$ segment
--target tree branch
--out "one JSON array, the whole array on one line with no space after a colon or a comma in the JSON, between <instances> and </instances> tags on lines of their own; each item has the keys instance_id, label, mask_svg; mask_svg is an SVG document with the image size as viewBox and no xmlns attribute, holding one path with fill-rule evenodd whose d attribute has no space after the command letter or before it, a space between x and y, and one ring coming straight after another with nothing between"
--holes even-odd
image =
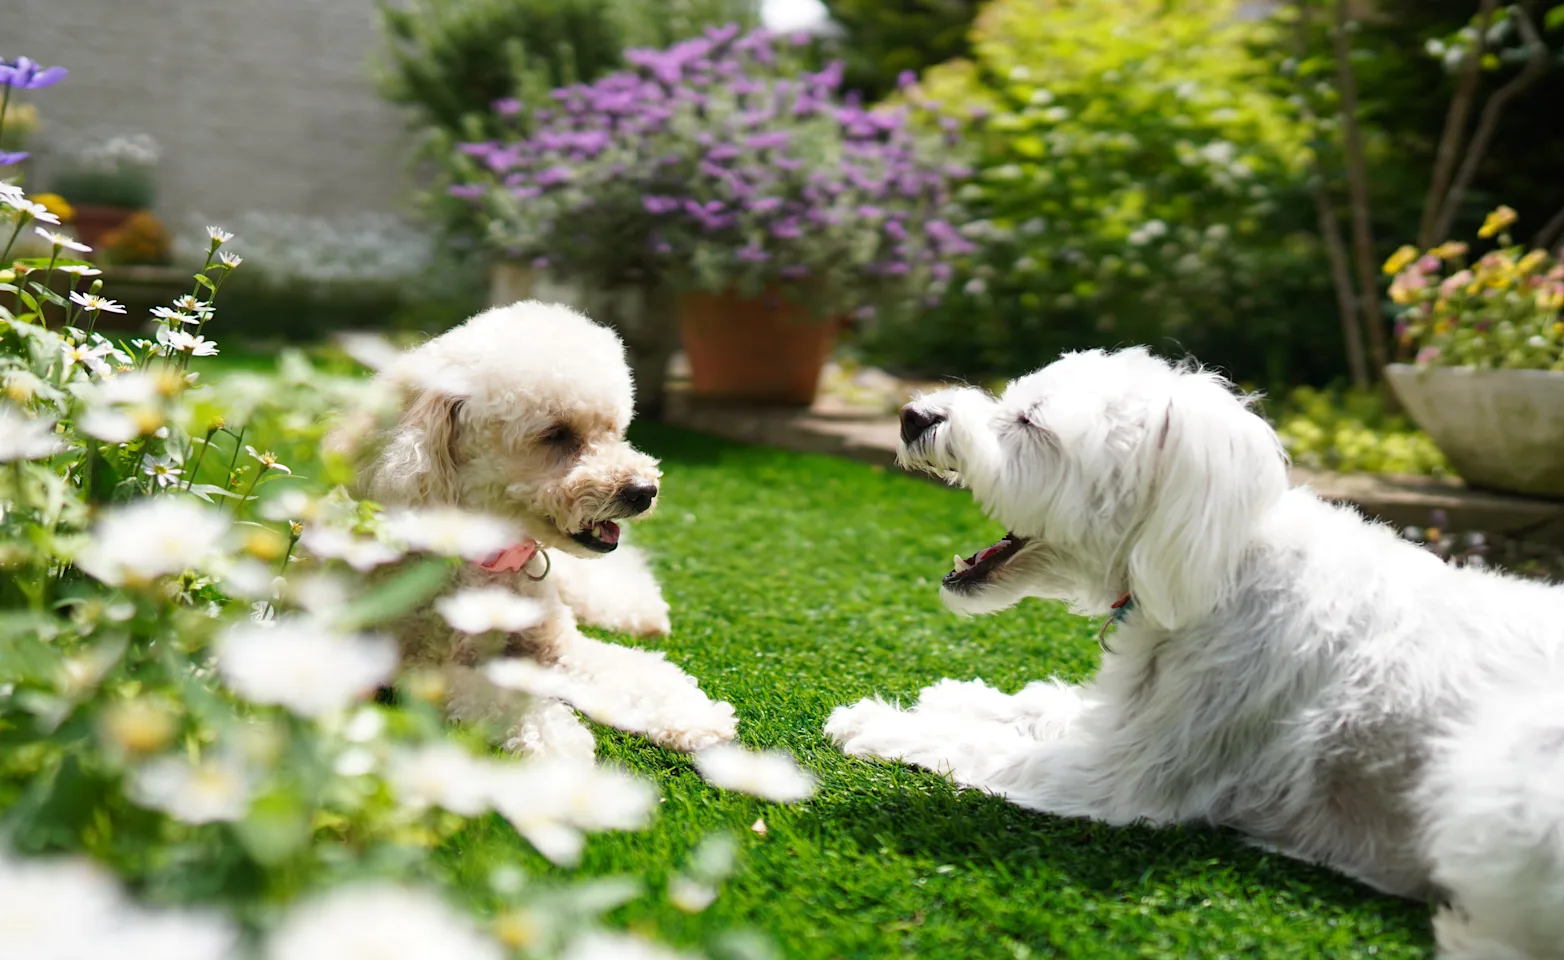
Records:
<instances>
[{"instance_id":1,"label":"tree branch","mask_svg":"<svg viewBox=\"0 0 1564 960\"><path fill-rule=\"evenodd\" d=\"M1417 242L1420 251L1434 246L1441 238L1434 231L1460 154L1470 112L1480 80L1482 60L1486 53L1486 38L1499 0L1482 0L1478 15L1477 37L1473 49L1462 67L1446 118L1419 227Z\"/></svg>"},{"instance_id":2,"label":"tree branch","mask_svg":"<svg viewBox=\"0 0 1564 960\"><path fill-rule=\"evenodd\" d=\"M1491 96L1485 106L1461 167L1449 190L1435 226L1434 235L1439 238L1447 235L1468 189L1478 170L1496 132L1500 116L1509 102L1518 96L1543 76L1549 65L1549 48L1543 42L1524 9L1517 5L1514 9L1514 15L1531 53L1525 69Z\"/></svg>"},{"instance_id":3,"label":"tree branch","mask_svg":"<svg viewBox=\"0 0 1564 960\"><path fill-rule=\"evenodd\" d=\"M1367 389L1370 381L1350 266L1323 161L1323 144L1318 136L1318 118L1310 104L1307 90L1300 89L1300 114L1306 125L1314 132L1310 145L1312 175L1311 192L1317 215L1317 227L1327 254L1331 278L1337 302L1349 372L1354 386ZM1296 19L1294 37L1296 55L1300 63L1308 53L1310 16L1307 0L1295 0Z\"/></svg>"},{"instance_id":4,"label":"tree branch","mask_svg":"<svg viewBox=\"0 0 1564 960\"><path fill-rule=\"evenodd\" d=\"M1538 231L1533 240L1533 247L1541 249L1550 249L1564 239L1564 208L1562 208Z\"/></svg>"},{"instance_id":5,"label":"tree branch","mask_svg":"<svg viewBox=\"0 0 1564 960\"><path fill-rule=\"evenodd\" d=\"M1389 361L1375 262L1365 157L1358 117L1358 105L1354 72L1350 61L1351 47L1347 32L1347 0L1336 0L1331 38L1336 62L1353 230L1353 251L1358 283L1359 309L1366 328L1369 351L1376 371L1384 368Z\"/></svg>"}]
</instances>

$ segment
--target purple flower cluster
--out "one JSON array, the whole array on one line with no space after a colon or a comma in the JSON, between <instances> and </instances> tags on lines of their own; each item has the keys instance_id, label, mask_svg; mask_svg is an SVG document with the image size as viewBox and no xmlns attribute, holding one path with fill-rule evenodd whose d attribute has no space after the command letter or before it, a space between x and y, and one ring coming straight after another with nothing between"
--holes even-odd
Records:
<instances>
[{"instance_id":1,"label":"purple flower cluster","mask_svg":"<svg viewBox=\"0 0 1564 960\"><path fill-rule=\"evenodd\" d=\"M9 101L10 96L15 89L39 89L53 85L63 79L68 74L66 68L58 66L44 67L24 56L11 63L0 57L0 87L6 88L0 96L0 129L3 129L5 106ZM21 163L29 157L30 153L0 151L0 167Z\"/></svg>"},{"instance_id":2,"label":"purple flower cluster","mask_svg":"<svg viewBox=\"0 0 1564 960\"><path fill-rule=\"evenodd\" d=\"M662 50L628 50L628 69L589 84L556 89L545 104L495 103L496 115L518 123L516 138L460 145L451 195L484 204L497 244L528 256L548 256L558 270L573 268L603 276L653 272L685 285L714 289L807 281L854 301L891 288L939 282L936 266L973 248L949 222L952 185L968 171L948 160L959 131L947 131L943 145L916 127L909 109L866 111L841 97L842 66L836 62L815 73L795 67L787 44L765 31L745 33L730 25Z\"/></svg>"},{"instance_id":3,"label":"purple flower cluster","mask_svg":"<svg viewBox=\"0 0 1564 960\"><path fill-rule=\"evenodd\" d=\"M44 67L23 55L14 61L0 60L0 85L18 89L39 89L51 86L65 78L68 72L64 67L58 66Z\"/></svg>"}]
</instances>

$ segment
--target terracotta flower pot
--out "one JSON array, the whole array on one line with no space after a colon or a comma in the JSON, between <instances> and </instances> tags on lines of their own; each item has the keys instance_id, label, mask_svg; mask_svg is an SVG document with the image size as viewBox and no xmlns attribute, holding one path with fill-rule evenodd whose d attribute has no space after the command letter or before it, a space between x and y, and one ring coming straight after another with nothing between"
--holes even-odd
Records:
<instances>
[{"instance_id":1,"label":"terracotta flower pot","mask_svg":"<svg viewBox=\"0 0 1564 960\"><path fill-rule=\"evenodd\" d=\"M823 364L828 358L841 322L812 318L804 307L774 294L748 298L734 293L714 294L692 291L681 296L678 308L683 343L690 365L690 389L693 397L790 406L810 406L815 397Z\"/></svg>"},{"instance_id":2,"label":"terracotta flower pot","mask_svg":"<svg viewBox=\"0 0 1564 960\"><path fill-rule=\"evenodd\" d=\"M95 252L100 248L103 237L111 231L119 227L137 211L131 208L84 204L75 206L73 223L77 237L81 242L93 247Z\"/></svg>"}]
</instances>

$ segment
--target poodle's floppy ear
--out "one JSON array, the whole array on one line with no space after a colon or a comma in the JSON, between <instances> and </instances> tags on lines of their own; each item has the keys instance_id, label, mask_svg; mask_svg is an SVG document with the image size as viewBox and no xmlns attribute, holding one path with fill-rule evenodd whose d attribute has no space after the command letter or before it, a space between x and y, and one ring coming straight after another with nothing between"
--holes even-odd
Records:
<instances>
[{"instance_id":1,"label":"poodle's floppy ear","mask_svg":"<svg viewBox=\"0 0 1564 960\"><path fill-rule=\"evenodd\" d=\"M1232 396L1221 382L1196 373L1188 377L1151 431L1155 443L1147 443L1149 486L1146 517L1129 550L1128 567L1131 594L1138 610L1166 629L1179 629L1203 618L1229 599L1237 569L1259 519L1284 493L1288 484L1285 456L1271 427Z\"/></svg>"},{"instance_id":2,"label":"poodle's floppy ear","mask_svg":"<svg viewBox=\"0 0 1564 960\"><path fill-rule=\"evenodd\" d=\"M459 493L457 444L460 414L465 398L425 387L414 392L367 477L366 490L372 498L384 504L455 504Z\"/></svg>"}]
</instances>

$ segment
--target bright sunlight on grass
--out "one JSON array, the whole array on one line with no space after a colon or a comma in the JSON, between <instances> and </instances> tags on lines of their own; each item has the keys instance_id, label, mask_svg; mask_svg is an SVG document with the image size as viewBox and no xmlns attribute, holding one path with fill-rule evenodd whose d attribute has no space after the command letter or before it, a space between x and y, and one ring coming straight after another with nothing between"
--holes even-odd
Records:
<instances>
[{"instance_id":1,"label":"bright sunlight on grass","mask_svg":"<svg viewBox=\"0 0 1564 960\"><path fill-rule=\"evenodd\" d=\"M787 957L1254 957L1422 956L1429 944L1425 906L1388 899L1330 874L1251 849L1233 836L1210 830L1117 829L1031 814L988 796L958 792L934 774L845 758L821 734L830 709L873 692L905 697L940 677L981 677L1009 691L1051 671L1079 680L1094 668L1096 625L1039 602L984 620L960 620L939 607L935 585L949 555L998 536L963 493L851 463L731 445L652 424L636 430L638 444L665 459L664 501L655 517L636 526L636 540L651 549L674 612L674 635L661 646L711 693L736 705L745 744L790 748L822 781L817 797L794 808L777 807L706 787L685 758L600 729L601 754L657 779L666 799L650 832L593 837L583 866L587 873L643 872L657 885L678 871L702 837L717 830L740 837L739 867L711 908L690 917L678 912L659 886L612 915L632 927L651 920L677 940L715 950L724 932L747 928L771 939ZM437 853L485 908L491 870L512 863L546 876L551 868L498 820L479 823Z\"/></svg>"}]
</instances>

